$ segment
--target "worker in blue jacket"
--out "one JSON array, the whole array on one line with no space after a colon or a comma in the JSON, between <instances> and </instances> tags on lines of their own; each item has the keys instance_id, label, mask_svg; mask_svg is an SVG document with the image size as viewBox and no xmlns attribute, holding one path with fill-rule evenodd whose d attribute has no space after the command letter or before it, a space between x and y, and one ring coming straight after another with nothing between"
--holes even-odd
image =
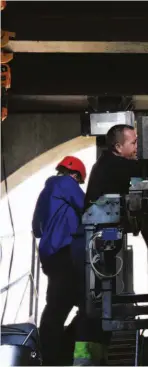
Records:
<instances>
[{"instance_id":1,"label":"worker in blue jacket","mask_svg":"<svg viewBox=\"0 0 148 367\"><path fill-rule=\"evenodd\" d=\"M34 212L32 224L33 232L35 237L40 238L39 249L40 260L42 265L43 271L48 277L48 284L46 302L47 302L41 318L40 327L40 331L41 351L44 365L52 366L69 365L73 365L73 354L74 344L69 351L64 342L64 323L71 309L77 302L77 275L74 267L74 263L72 258L71 245L73 237L81 221L81 215L83 211L84 203L84 193L79 185L84 182L86 175L85 166L81 160L72 156L67 156L56 167L58 174L47 179L44 189L40 194Z\"/></svg>"}]
</instances>

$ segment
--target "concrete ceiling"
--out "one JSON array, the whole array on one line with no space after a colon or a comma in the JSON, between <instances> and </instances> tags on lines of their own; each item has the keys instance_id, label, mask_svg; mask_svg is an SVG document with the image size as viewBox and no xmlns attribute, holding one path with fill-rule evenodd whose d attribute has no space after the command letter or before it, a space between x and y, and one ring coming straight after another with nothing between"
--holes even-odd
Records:
<instances>
[{"instance_id":1,"label":"concrete ceiling","mask_svg":"<svg viewBox=\"0 0 148 367\"><path fill-rule=\"evenodd\" d=\"M102 111L111 110L131 109L137 111L148 111L148 95L135 95L128 97L111 96L107 97L108 96L101 97L82 95L29 95L14 95L10 93L9 96L9 112L26 112L24 111L32 112L68 112L81 113L85 110L89 110L90 109Z\"/></svg>"},{"instance_id":2,"label":"concrete ceiling","mask_svg":"<svg viewBox=\"0 0 148 367\"><path fill-rule=\"evenodd\" d=\"M11 31L16 31L16 40L33 41L116 41L124 41L146 42L148 41L147 32L148 8L148 2L137 2L133 3L132 1L124 2L108 1L90 1L86 2L80 1L67 2L59 1L28 1L30 2L22 1L9 1L6 8L2 14L2 28L6 30L8 26Z\"/></svg>"}]
</instances>

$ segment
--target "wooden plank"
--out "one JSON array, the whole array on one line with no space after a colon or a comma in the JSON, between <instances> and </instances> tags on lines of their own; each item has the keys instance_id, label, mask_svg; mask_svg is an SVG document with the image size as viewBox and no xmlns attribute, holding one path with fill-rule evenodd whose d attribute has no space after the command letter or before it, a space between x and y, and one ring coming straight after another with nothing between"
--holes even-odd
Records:
<instances>
[{"instance_id":1,"label":"wooden plank","mask_svg":"<svg viewBox=\"0 0 148 367\"><path fill-rule=\"evenodd\" d=\"M87 42L75 41L18 41L12 40L9 42L9 46L13 52L36 53L124 53L128 54L131 53L148 54L148 42L90 42L92 41Z\"/></svg>"}]
</instances>

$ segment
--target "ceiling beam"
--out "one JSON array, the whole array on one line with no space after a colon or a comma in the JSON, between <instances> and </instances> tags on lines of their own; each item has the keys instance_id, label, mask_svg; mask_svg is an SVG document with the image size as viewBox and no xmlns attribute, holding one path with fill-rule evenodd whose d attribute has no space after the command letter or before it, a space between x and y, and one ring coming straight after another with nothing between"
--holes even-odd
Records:
<instances>
[{"instance_id":1,"label":"ceiling beam","mask_svg":"<svg viewBox=\"0 0 148 367\"><path fill-rule=\"evenodd\" d=\"M96 42L68 41L17 41L13 40L9 42L9 46L12 51L17 53L21 52L28 53L28 52L33 53L127 53L131 53L148 54L148 42Z\"/></svg>"},{"instance_id":2,"label":"ceiling beam","mask_svg":"<svg viewBox=\"0 0 148 367\"><path fill-rule=\"evenodd\" d=\"M34 112L38 113L43 112L60 112L69 113L67 112L81 113L85 110L90 110L94 109L95 105L95 101L97 98L97 107L99 111L103 112L108 110L112 111L123 110L127 108L131 109L131 106L135 111L138 110L148 111L148 95L118 96L98 96L98 97L82 95L27 95L14 95L9 93L8 97L9 113L28 112Z\"/></svg>"}]
</instances>

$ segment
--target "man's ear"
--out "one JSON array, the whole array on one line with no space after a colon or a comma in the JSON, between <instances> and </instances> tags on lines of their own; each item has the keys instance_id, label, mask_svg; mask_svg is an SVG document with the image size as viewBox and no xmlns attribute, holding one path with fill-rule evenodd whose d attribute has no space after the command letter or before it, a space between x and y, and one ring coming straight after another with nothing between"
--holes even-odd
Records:
<instances>
[{"instance_id":1,"label":"man's ear","mask_svg":"<svg viewBox=\"0 0 148 367\"><path fill-rule=\"evenodd\" d=\"M79 181L78 177L76 173L71 174L72 177L77 181L78 183Z\"/></svg>"},{"instance_id":2,"label":"man's ear","mask_svg":"<svg viewBox=\"0 0 148 367\"><path fill-rule=\"evenodd\" d=\"M76 179L77 176L76 173L72 173L69 175Z\"/></svg>"},{"instance_id":3,"label":"man's ear","mask_svg":"<svg viewBox=\"0 0 148 367\"><path fill-rule=\"evenodd\" d=\"M122 149L122 145L120 143L116 143L115 146L115 150L117 153L121 153Z\"/></svg>"},{"instance_id":4,"label":"man's ear","mask_svg":"<svg viewBox=\"0 0 148 367\"><path fill-rule=\"evenodd\" d=\"M77 177L78 179L76 172L75 174L74 172L73 176L77 181Z\"/></svg>"}]
</instances>

